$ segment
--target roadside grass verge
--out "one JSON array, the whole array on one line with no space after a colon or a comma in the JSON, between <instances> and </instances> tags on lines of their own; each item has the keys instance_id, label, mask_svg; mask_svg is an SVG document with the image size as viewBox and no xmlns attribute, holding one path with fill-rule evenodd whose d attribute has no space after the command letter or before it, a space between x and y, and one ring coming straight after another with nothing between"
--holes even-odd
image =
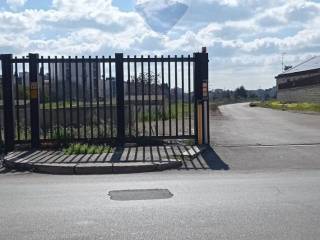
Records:
<instances>
[{"instance_id":1,"label":"roadside grass verge","mask_svg":"<svg viewBox=\"0 0 320 240\"><path fill-rule=\"evenodd\" d=\"M215 103L211 103L209 104L210 110L211 111L217 111L219 108L219 104Z\"/></svg>"},{"instance_id":2,"label":"roadside grass verge","mask_svg":"<svg viewBox=\"0 0 320 240\"><path fill-rule=\"evenodd\" d=\"M320 112L320 104L312 103L305 103L307 102L301 103L287 103L279 101L273 100L269 100L271 101L256 102L250 103L250 106L253 107L260 107L269 108L273 109L286 111L287 110L295 111L314 112Z\"/></svg>"}]
</instances>

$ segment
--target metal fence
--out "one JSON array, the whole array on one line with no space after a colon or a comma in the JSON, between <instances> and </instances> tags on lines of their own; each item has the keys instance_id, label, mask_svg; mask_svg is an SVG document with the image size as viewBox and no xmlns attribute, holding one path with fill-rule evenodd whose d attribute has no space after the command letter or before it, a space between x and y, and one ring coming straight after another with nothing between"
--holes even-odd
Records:
<instances>
[{"instance_id":1,"label":"metal fence","mask_svg":"<svg viewBox=\"0 0 320 240\"><path fill-rule=\"evenodd\" d=\"M158 56L123 57L123 54L115 54L115 57L40 57L36 54L18 58L8 54L1 56L1 63L0 74L2 87L0 114L0 140L5 143L7 149L12 149L15 143L30 143L34 147L49 143L62 142L101 142L113 144L122 144L126 142L147 142L154 139L196 139L198 135L198 125L197 104L203 97L202 81L207 81L208 69L195 69L199 63L208 65L208 57L206 53L199 53L192 56ZM197 81L201 84L196 87Z\"/></svg>"},{"instance_id":2,"label":"metal fence","mask_svg":"<svg viewBox=\"0 0 320 240\"><path fill-rule=\"evenodd\" d=\"M0 153L1 154L3 150L4 142L4 136L3 121L3 117L2 118L1 116L3 116L3 95L3 91L0 91ZM2 89L2 61L0 57L0 89Z\"/></svg>"}]
</instances>

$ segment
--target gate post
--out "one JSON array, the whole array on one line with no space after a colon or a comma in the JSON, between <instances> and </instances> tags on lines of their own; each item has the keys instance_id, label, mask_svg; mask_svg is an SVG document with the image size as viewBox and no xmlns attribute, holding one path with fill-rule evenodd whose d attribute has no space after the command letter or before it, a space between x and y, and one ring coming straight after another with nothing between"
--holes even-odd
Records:
<instances>
[{"instance_id":1,"label":"gate post","mask_svg":"<svg viewBox=\"0 0 320 240\"><path fill-rule=\"evenodd\" d=\"M2 82L3 100L3 104L4 126L4 134L5 152L13 151L14 147L15 127L14 114L14 102L13 95L14 97L13 90L13 73L12 54L1 54L2 72Z\"/></svg>"},{"instance_id":2,"label":"gate post","mask_svg":"<svg viewBox=\"0 0 320 240\"><path fill-rule=\"evenodd\" d=\"M40 147L40 134L39 115L39 104L38 83L38 79L39 65L38 61L39 55L37 54L31 54L30 52L29 57L29 68L30 90L30 104L31 136L31 144L32 148L36 148Z\"/></svg>"},{"instance_id":3,"label":"gate post","mask_svg":"<svg viewBox=\"0 0 320 240\"><path fill-rule=\"evenodd\" d=\"M196 138L196 144L209 144L210 139L209 134L209 110L208 87L208 54L204 46L201 53L194 53L194 101L195 105L194 107L195 117L194 126Z\"/></svg>"},{"instance_id":4,"label":"gate post","mask_svg":"<svg viewBox=\"0 0 320 240\"><path fill-rule=\"evenodd\" d=\"M117 113L117 143L118 145L122 145L124 144L125 132L125 121L124 100L124 84L123 63L123 54L121 53L117 53L115 54L116 74L116 85Z\"/></svg>"}]
</instances>

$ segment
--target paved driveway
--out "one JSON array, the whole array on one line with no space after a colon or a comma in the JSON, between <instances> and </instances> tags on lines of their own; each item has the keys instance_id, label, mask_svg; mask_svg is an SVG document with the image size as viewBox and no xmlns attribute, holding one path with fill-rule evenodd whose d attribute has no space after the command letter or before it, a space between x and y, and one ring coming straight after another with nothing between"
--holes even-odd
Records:
<instances>
[{"instance_id":1,"label":"paved driveway","mask_svg":"<svg viewBox=\"0 0 320 240\"><path fill-rule=\"evenodd\" d=\"M212 144L215 150L223 161L230 165L230 169L237 169L246 170L272 168L273 169L293 169L297 168L310 169L320 168L320 115L316 115L288 112L262 108L250 108L247 103L227 105L220 107L220 113L211 114L211 134Z\"/></svg>"}]
</instances>

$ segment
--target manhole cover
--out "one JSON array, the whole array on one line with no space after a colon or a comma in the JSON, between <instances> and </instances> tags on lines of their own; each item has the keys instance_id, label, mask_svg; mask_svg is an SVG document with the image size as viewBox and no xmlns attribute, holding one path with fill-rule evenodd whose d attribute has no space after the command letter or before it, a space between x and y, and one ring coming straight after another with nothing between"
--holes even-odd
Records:
<instances>
[{"instance_id":1,"label":"manhole cover","mask_svg":"<svg viewBox=\"0 0 320 240\"><path fill-rule=\"evenodd\" d=\"M167 189L137 189L133 190L120 190L110 191L109 194L111 200L122 201L143 200L144 200L167 199L173 197L173 194Z\"/></svg>"}]
</instances>

